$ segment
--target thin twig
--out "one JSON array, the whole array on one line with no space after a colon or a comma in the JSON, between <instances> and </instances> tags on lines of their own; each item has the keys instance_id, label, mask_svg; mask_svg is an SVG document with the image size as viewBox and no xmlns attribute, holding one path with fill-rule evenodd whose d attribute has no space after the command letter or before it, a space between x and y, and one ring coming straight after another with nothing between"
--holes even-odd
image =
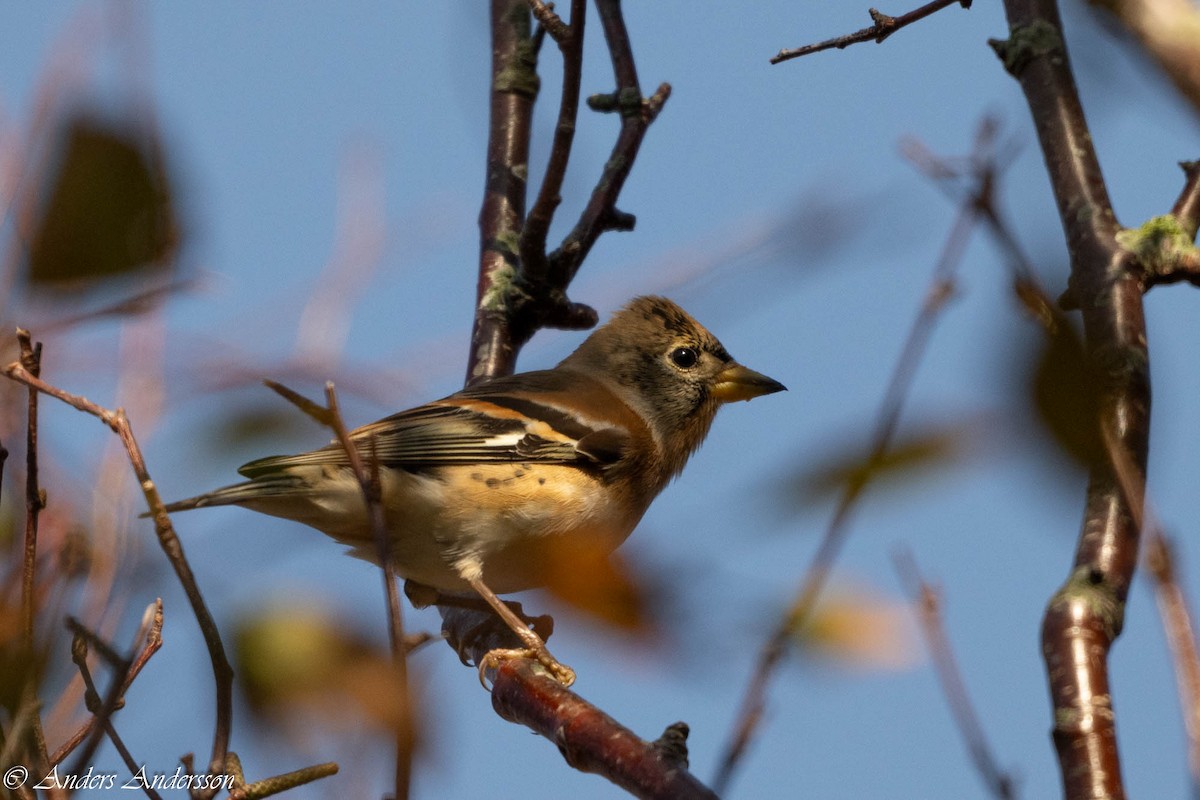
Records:
<instances>
[{"instance_id":1,"label":"thin twig","mask_svg":"<svg viewBox=\"0 0 1200 800\"><path fill-rule=\"evenodd\" d=\"M150 618L148 629L144 624L145 635L142 646L123 676L123 684L118 695L117 703L122 702L125 694L149 660L162 646L162 629L164 618L161 597L146 610ZM99 723L101 719L94 713L91 718L60 746L50 758L51 767L59 764L81 743L88 737ZM94 635L80 625L78 629L85 637Z\"/></svg>"},{"instance_id":2,"label":"thin twig","mask_svg":"<svg viewBox=\"0 0 1200 800\"><path fill-rule=\"evenodd\" d=\"M68 773L77 775L90 765L103 733L108 733L113 739L119 738L111 726L111 716L123 703L123 696L132 679L130 675L139 653L146 650L152 640L161 640L161 602L157 602L148 608L131 647L129 656L122 656L98 636L72 617L67 617L67 627L73 631L72 659L79 670L85 686L85 704L95 721L94 729L85 741ZM113 674L107 693L101 699L86 663L89 642L96 648L112 669ZM136 775L137 764L131 768Z\"/></svg>"},{"instance_id":3,"label":"thin twig","mask_svg":"<svg viewBox=\"0 0 1200 800\"><path fill-rule=\"evenodd\" d=\"M1188 603L1174 569L1174 548L1157 524L1145 529L1146 545L1146 565L1154 581L1155 595L1175 670L1180 704L1188 739L1188 758L1193 797L1200 796L1200 662L1195 631Z\"/></svg>"},{"instance_id":4,"label":"thin twig","mask_svg":"<svg viewBox=\"0 0 1200 800\"><path fill-rule=\"evenodd\" d=\"M546 238L556 210L561 200L560 193L570 157L577 122L582 74L582 64L586 14L586 0L571 0L571 25L556 35L551 28L551 34L559 45L563 61L563 78L558 116L547 166L536 200L525 222L520 241L520 249L523 281L535 293L556 289L565 294L566 286L552 287L548 285L549 263L546 252ZM542 3L530 0L536 17ZM561 26L563 21L553 14Z\"/></svg>"},{"instance_id":5,"label":"thin twig","mask_svg":"<svg viewBox=\"0 0 1200 800\"><path fill-rule=\"evenodd\" d=\"M223 768L232 724L232 672L216 625L199 589L189 563L153 480L150 476L131 426L122 409L108 410L80 396L66 392L45 382L30 373L17 361L3 368L3 375L34 388L98 419L118 435L124 446L149 508L153 515L158 542L176 574L201 631L210 659L214 677L216 709L213 742L209 770L210 774L216 774Z\"/></svg>"},{"instance_id":6,"label":"thin twig","mask_svg":"<svg viewBox=\"0 0 1200 800\"><path fill-rule=\"evenodd\" d=\"M531 11L541 26L561 47L565 41L571 37L574 24L579 18L572 12L572 25L568 26L555 12L553 3L548 4L539 0L528 0Z\"/></svg>"},{"instance_id":7,"label":"thin twig","mask_svg":"<svg viewBox=\"0 0 1200 800\"><path fill-rule=\"evenodd\" d=\"M761 721L765 708L767 688L794 637L807 623L849 531L849 517L864 488L860 482L849 482L846 486L815 554L799 585L793 602L760 651L755 670L743 698L733 730L723 752L714 786L718 794L724 792ZM924 303L913 324L893 371L876 417L867 463L876 463L885 456L894 437L904 403L941 311L954 293L954 276L981 211L973 199L963 203L934 270ZM990 136L982 126L977 148L980 152L990 146Z\"/></svg>"},{"instance_id":8,"label":"thin twig","mask_svg":"<svg viewBox=\"0 0 1200 800\"><path fill-rule=\"evenodd\" d=\"M1001 800L1013 800L1017 795L1012 776L999 767L988 743L983 727L970 699L968 691L943 624L940 593L922 578L911 552L905 548L892 555L897 573L915 602L914 608L942 689L959 732L968 749L972 762L990 793Z\"/></svg>"},{"instance_id":9,"label":"thin twig","mask_svg":"<svg viewBox=\"0 0 1200 800\"><path fill-rule=\"evenodd\" d=\"M133 757L112 723L110 716L122 703L123 688L112 707L108 708L101 701L87 662L88 642L97 649L115 670L114 680L127 686L130 681L128 676L132 668L132 661L125 660L97 635L83 626L76 620L69 618L68 625L75 633L72 648L72 658L78 669L85 687L85 702L90 712L108 737L132 775L137 775L141 767ZM144 793L153 800L161 800L160 795L146 782L142 786Z\"/></svg>"},{"instance_id":10,"label":"thin twig","mask_svg":"<svg viewBox=\"0 0 1200 800\"><path fill-rule=\"evenodd\" d=\"M1194 240L1200 227L1200 161L1190 161L1179 163L1185 174L1185 184L1178 199L1172 209L1172 213L1176 218L1181 227L1190 238Z\"/></svg>"},{"instance_id":11,"label":"thin twig","mask_svg":"<svg viewBox=\"0 0 1200 800\"><path fill-rule=\"evenodd\" d=\"M575 226L555 251L550 254L551 283L565 287L570 283L598 238L605 230L632 230L635 221L633 216L617 210L616 202L633 165L645 134L670 95L671 86L663 82L649 98L643 98L628 33L619 0L595 0L613 68L617 89L612 95L589 98L589 104L593 109L619 111L622 119L621 129L602 174Z\"/></svg>"},{"instance_id":12,"label":"thin twig","mask_svg":"<svg viewBox=\"0 0 1200 800\"><path fill-rule=\"evenodd\" d=\"M247 784L243 782L231 789L228 800L259 800L312 782L319 779L337 774L339 768L336 763L328 762L307 767ZM240 777L240 762L237 768Z\"/></svg>"},{"instance_id":13,"label":"thin twig","mask_svg":"<svg viewBox=\"0 0 1200 800\"><path fill-rule=\"evenodd\" d=\"M22 628L22 645L31 665L35 649L36 598L35 593L38 531L40 514L46 504L46 493L39 485L38 474L38 399L36 390L30 388L28 392L27 412L26 461L26 489L25 493L26 515L23 548L21 598ZM36 671L31 669L25 677L26 683L22 693L26 701L32 703L30 756L37 771L43 771L48 758L41 717L40 705L37 701ZM21 366L35 376L40 374L42 346L41 342L34 344L28 331L18 328L16 332Z\"/></svg>"},{"instance_id":14,"label":"thin twig","mask_svg":"<svg viewBox=\"0 0 1200 800\"><path fill-rule=\"evenodd\" d=\"M771 65L829 49L843 49L854 44L870 41L881 43L893 33L948 6L957 4L966 9L971 8L972 0L935 0L910 12L894 17L885 14L872 7L868 11L874 23L871 27L862 29L850 34L832 38L821 42L792 49L784 49L770 59Z\"/></svg>"},{"instance_id":15,"label":"thin twig","mask_svg":"<svg viewBox=\"0 0 1200 800\"><path fill-rule=\"evenodd\" d=\"M390 650L404 702L403 722L396 732L395 799L402 800L408 797L411 783L412 754L414 741L403 620L398 597L396 573L390 536L384 515L378 459L374 457L375 441L373 437L362 443L356 442L341 416L334 384L327 381L325 388L326 406L322 407L285 386L269 380L264 383L317 421L329 427L347 455L352 470L361 488L369 517L384 580ZM363 443L372 452L369 468L364 462L359 448Z\"/></svg>"}]
</instances>

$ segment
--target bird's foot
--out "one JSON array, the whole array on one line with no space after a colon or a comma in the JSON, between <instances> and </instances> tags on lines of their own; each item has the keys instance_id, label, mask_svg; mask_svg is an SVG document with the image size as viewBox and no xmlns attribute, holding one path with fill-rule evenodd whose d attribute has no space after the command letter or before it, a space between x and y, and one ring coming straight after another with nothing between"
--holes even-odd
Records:
<instances>
[{"instance_id":1,"label":"bird's foot","mask_svg":"<svg viewBox=\"0 0 1200 800\"><path fill-rule=\"evenodd\" d=\"M560 683L565 687L571 686L576 681L576 673L572 668L560 662L552 656L543 643L525 648L509 649L492 649L479 662L480 678L481 682L485 689L489 689L486 674L489 670L497 670L502 660L510 658L525 658L536 660L549 674L552 678Z\"/></svg>"}]
</instances>

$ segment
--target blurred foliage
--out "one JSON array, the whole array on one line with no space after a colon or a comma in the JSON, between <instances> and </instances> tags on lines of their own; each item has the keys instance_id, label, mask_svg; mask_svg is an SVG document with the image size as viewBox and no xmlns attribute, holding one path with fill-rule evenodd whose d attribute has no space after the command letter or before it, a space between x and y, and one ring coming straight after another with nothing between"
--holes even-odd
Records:
<instances>
[{"instance_id":1,"label":"blurred foliage","mask_svg":"<svg viewBox=\"0 0 1200 800\"><path fill-rule=\"evenodd\" d=\"M800 507L820 502L831 496L840 496L842 492L849 492L851 497L856 497L871 483L911 480L923 477L933 468L945 466L963 457L967 441L977 423L949 423L930 426L898 437L893 445L881 454L857 451L847 452L843 444L836 453L819 460L809 458L786 480L785 493L789 505ZM842 443L852 438L852 433L838 439Z\"/></svg>"},{"instance_id":2,"label":"blurred foliage","mask_svg":"<svg viewBox=\"0 0 1200 800\"><path fill-rule=\"evenodd\" d=\"M914 666L920 660L920 651L913 627L911 610L907 603L886 598L866 590L843 590L831 594L819 604L804 627L793 632L793 637L806 652L830 657L853 666L869 669L898 670Z\"/></svg>"},{"instance_id":3,"label":"blurred foliage","mask_svg":"<svg viewBox=\"0 0 1200 800\"><path fill-rule=\"evenodd\" d=\"M179 246L180 236L171 199L171 193L155 133L134 134L132 126L124 131L104 125L84 114L75 114L64 123L58 152L49 161L57 166L39 201L40 207L29 244L28 279L34 285L73 287L124 274L146 266L163 267L171 262Z\"/></svg>"},{"instance_id":4,"label":"blurred foliage","mask_svg":"<svg viewBox=\"0 0 1200 800\"><path fill-rule=\"evenodd\" d=\"M233 636L235 670L251 709L258 714L286 719L293 714L311 713L356 730L364 721L379 729L396 730L409 710L389 652L340 621L316 608L289 606L267 610L239 622Z\"/></svg>"},{"instance_id":5,"label":"blurred foliage","mask_svg":"<svg viewBox=\"0 0 1200 800\"><path fill-rule=\"evenodd\" d=\"M607 554L602 547L589 548L563 542L560 537L549 537L545 543L549 579L545 588L563 602L605 624L630 631L646 632L654 627L653 611L659 605L651 601L647 578L636 574L618 554Z\"/></svg>"},{"instance_id":6,"label":"blurred foliage","mask_svg":"<svg viewBox=\"0 0 1200 800\"><path fill-rule=\"evenodd\" d=\"M1099 395L1101 384L1100 374L1087 354L1080 333L1074 325L1060 314L1056 314L1052 324L1043 326L1047 334L1031 367L1028 390L1038 419L1056 444L1073 459L1086 465L1093 463L1104 455L1099 426Z\"/></svg>"},{"instance_id":7,"label":"blurred foliage","mask_svg":"<svg viewBox=\"0 0 1200 800\"><path fill-rule=\"evenodd\" d=\"M311 421L291 408L268 399L269 404L252 402L239 405L220 417L217 424L206 436L205 442L213 454L256 449L259 443L272 443L301 437L312 432L314 428Z\"/></svg>"}]
</instances>

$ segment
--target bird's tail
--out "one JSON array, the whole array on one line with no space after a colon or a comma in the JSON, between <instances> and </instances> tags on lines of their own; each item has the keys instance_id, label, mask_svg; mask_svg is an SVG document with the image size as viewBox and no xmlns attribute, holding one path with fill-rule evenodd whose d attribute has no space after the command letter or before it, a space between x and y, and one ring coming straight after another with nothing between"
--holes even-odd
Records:
<instances>
[{"instance_id":1,"label":"bird's tail","mask_svg":"<svg viewBox=\"0 0 1200 800\"><path fill-rule=\"evenodd\" d=\"M166 504L165 509L170 513L212 506L239 505L268 498L307 493L310 489L308 483L298 476L284 473L262 477L252 480L220 488L204 494ZM147 512L138 516L149 517L151 513Z\"/></svg>"}]
</instances>

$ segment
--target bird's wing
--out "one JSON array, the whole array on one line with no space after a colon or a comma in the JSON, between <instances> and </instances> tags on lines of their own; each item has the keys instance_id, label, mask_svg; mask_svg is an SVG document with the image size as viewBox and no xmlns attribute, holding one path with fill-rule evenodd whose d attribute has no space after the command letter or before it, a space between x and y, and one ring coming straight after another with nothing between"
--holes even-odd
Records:
<instances>
[{"instance_id":1,"label":"bird's wing","mask_svg":"<svg viewBox=\"0 0 1200 800\"><path fill-rule=\"evenodd\" d=\"M351 436L365 462L415 471L444 465L513 462L571 464L599 467L615 462L622 456L630 435L622 426L583 420L557 406L542 401L537 391L530 391L528 378L535 373L524 373L520 383L502 379L408 411L404 411L352 431ZM238 470L247 478L259 478L299 466L348 465L349 461L341 445L336 443L320 449L299 455L269 457L250 462ZM551 376L539 381L554 384L558 378Z\"/></svg>"}]
</instances>

